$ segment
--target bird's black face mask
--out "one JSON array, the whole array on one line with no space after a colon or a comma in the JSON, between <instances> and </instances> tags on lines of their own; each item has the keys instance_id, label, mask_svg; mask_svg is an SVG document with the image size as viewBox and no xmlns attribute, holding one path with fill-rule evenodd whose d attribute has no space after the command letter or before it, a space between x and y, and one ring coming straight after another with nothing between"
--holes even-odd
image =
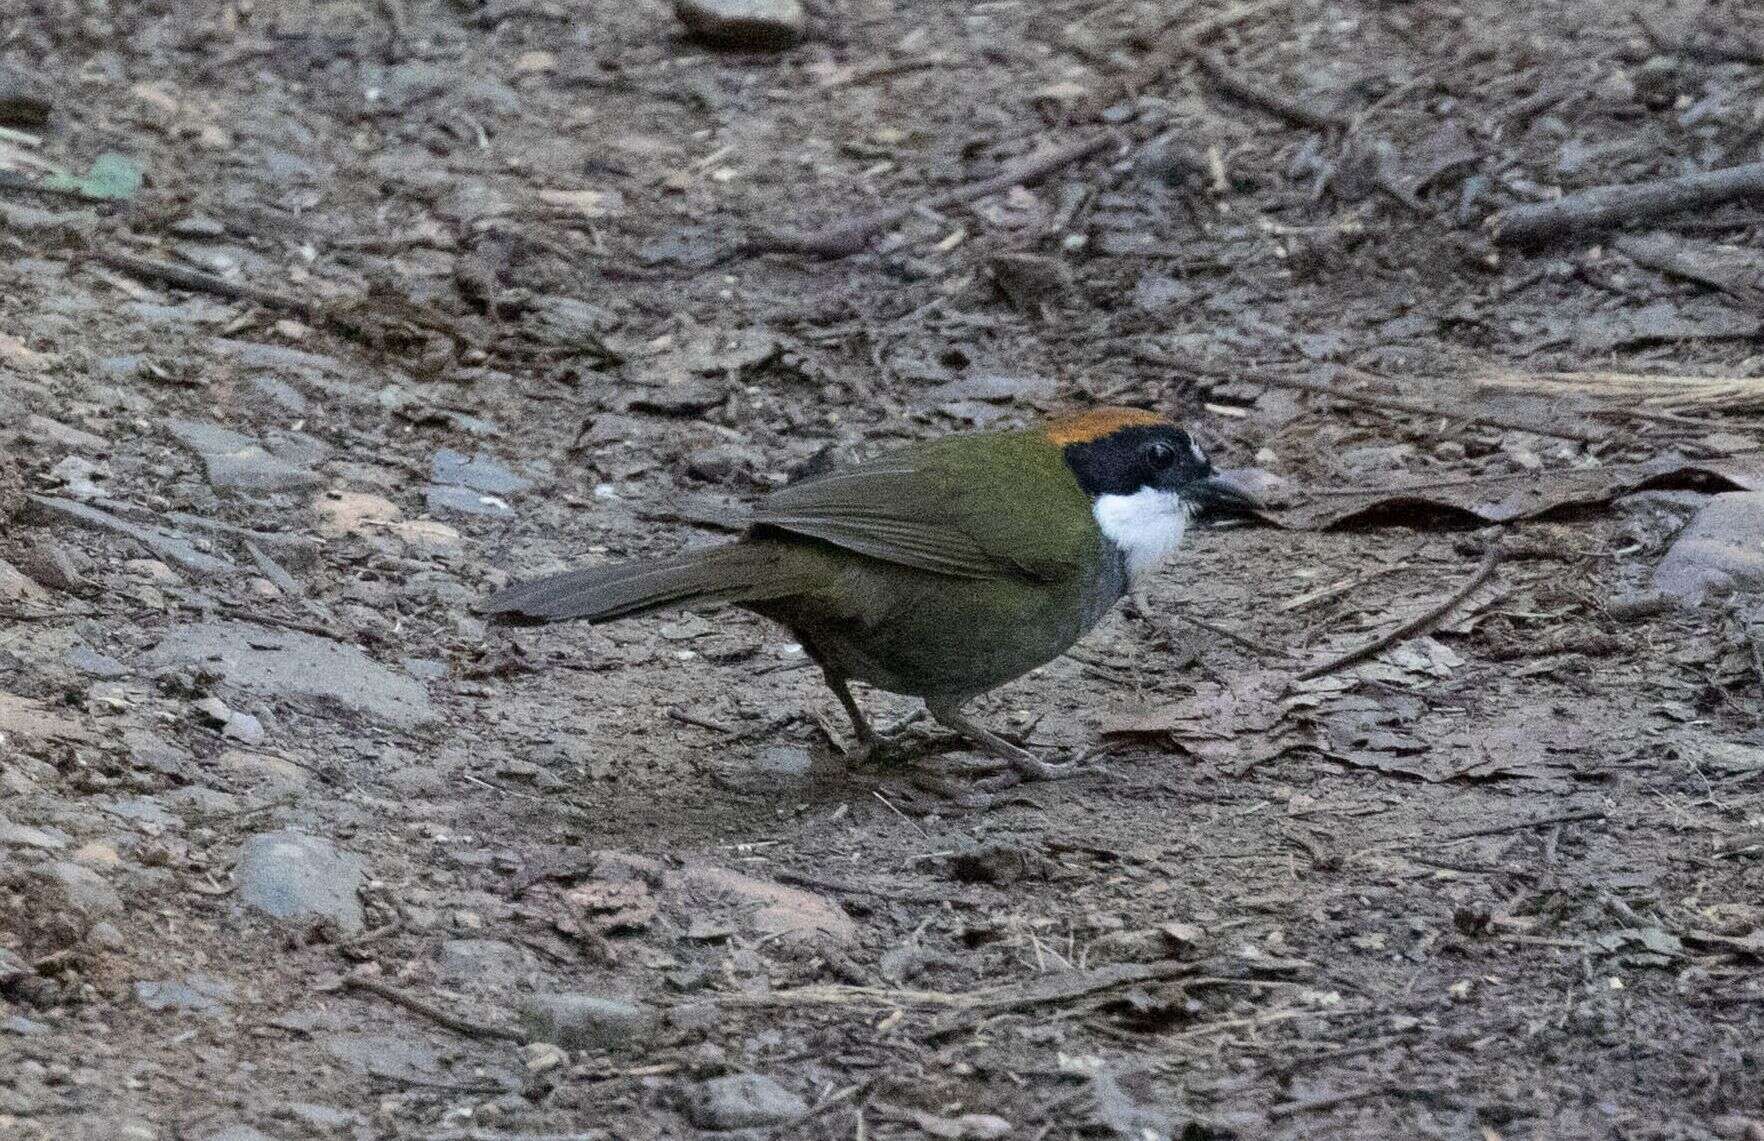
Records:
<instances>
[{"instance_id":1,"label":"bird's black face mask","mask_svg":"<svg viewBox=\"0 0 1764 1141\"><path fill-rule=\"evenodd\" d=\"M1242 513L1256 509L1257 500L1242 483L1216 472L1204 453L1185 431L1169 425L1128 426L1096 440L1068 445L1065 456L1084 490L1093 496L1133 494L1148 488L1177 494L1193 513Z\"/></svg>"}]
</instances>

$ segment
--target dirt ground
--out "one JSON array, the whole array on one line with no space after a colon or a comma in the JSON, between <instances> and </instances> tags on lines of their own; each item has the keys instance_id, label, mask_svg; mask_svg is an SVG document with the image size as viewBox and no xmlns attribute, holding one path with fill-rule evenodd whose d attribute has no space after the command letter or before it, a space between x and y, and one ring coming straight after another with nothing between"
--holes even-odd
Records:
<instances>
[{"instance_id":1,"label":"dirt ground","mask_svg":"<svg viewBox=\"0 0 1764 1141\"><path fill-rule=\"evenodd\" d=\"M1522 247L1502 238L1502 213L1570 191L1764 161L1764 23L1754 6L1407 0L1178 6L1137 1L811 4L805 41L784 51L715 50L684 38L669 6L589 0L301 0L280 4L19 0L0 15L0 543L0 1136L55 1139L889 1137L1764 1138L1764 606L1757 588L1679 600L1702 576L1689 520L1758 540L1763 202L1706 206L1644 227ZM744 504L812 461L1102 400L1161 408L1189 423L1223 466L1259 469L1272 505L1261 522L1201 530L1153 587L1149 616L1123 608L1069 655L986 698L979 713L1053 751L1107 744L1099 772L961 807L891 770L845 768L838 707L783 633L742 612L665 615L602 628L486 629L472 602L516 576L717 540ZM1097 149L1039 182L965 204L921 204L1031 154L1097 134ZM105 203L21 188L51 167L80 175L107 151L140 165L145 185ZM1298 676L1450 600L1495 543L1504 556L1451 613L1368 662ZM781 251L776 238L919 202L845 258ZM1171 28L1208 35L1198 51L1168 51ZM909 703L863 694L887 718Z\"/></svg>"}]
</instances>

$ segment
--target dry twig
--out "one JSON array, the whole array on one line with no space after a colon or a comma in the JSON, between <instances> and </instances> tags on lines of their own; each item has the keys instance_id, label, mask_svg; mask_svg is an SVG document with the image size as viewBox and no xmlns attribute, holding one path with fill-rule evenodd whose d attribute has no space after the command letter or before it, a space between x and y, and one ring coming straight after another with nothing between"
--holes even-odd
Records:
<instances>
[{"instance_id":1,"label":"dry twig","mask_svg":"<svg viewBox=\"0 0 1764 1141\"><path fill-rule=\"evenodd\" d=\"M934 210L971 202L1017 186L1034 184L1051 173L1094 154L1109 144L1110 135L1096 134L1053 148L1039 151L988 178L972 182L913 203L885 207L850 220L804 234L768 234L750 241L735 252L741 254L777 252L807 254L827 258L842 258L862 251L869 239L922 210Z\"/></svg>"},{"instance_id":2,"label":"dry twig","mask_svg":"<svg viewBox=\"0 0 1764 1141\"><path fill-rule=\"evenodd\" d=\"M1310 680L1365 660L1398 643L1428 630L1442 621L1490 577L1501 560L1501 548L1493 543L1474 574L1443 602L1367 644L1309 668L1297 675L1299 680Z\"/></svg>"},{"instance_id":3,"label":"dry twig","mask_svg":"<svg viewBox=\"0 0 1764 1141\"><path fill-rule=\"evenodd\" d=\"M477 1023L451 1014L423 1000L405 993L381 981L358 974L344 976L342 983L343 988L363 990L379 996L460 1034L483 1040L503 1040L525 1043L529 1036L519 1031Z\"/></svg>"},{"instance_id":4,"label":"dry twig","mask_svg":"<svg viewBox=\"0 0 1764 1141\"><path fill-rule=\"evenodd\" d=\"M1348 120L1339 114L1323 111L1285 95L1268 89L1247 78L1235 69L1219 54L1202 47L1191 38L1185 44L1185 49L1216 84L1232 96L1297 126L1326 131L1347 128Z\"/></svg>"}]
</instances>

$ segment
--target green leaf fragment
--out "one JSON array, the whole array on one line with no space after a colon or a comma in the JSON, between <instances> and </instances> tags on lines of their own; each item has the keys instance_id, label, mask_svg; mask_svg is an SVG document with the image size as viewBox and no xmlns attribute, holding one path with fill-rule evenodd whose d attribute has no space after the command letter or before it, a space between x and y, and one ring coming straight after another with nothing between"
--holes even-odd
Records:
<instances>
[{"instance_id":1,"label":"green leaf fragment","mask_svg":"<svg viewBox=\"0 0 1764 1141\"><path fill-rule=\"evenodd\" d=\"M141 166L134 160L115 152L105 152L96 157L87 174L80 176L62 174L53 176L45 181L44 185L56 189L76 191L88 198L100 200L123 200L133 197L142 186L143 174Z\"/></svg>"}]
</instances>

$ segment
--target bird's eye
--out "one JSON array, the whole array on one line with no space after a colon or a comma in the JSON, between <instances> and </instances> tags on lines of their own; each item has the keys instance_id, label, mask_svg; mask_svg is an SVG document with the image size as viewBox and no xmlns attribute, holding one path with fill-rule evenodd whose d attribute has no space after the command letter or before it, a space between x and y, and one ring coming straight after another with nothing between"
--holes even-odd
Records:
<instances>
[{"instance_id":1,"label":"bird's eye","mask_svg":"<svg viewBox=\"0 0 1764 1141\"><path fill-rule=\"evenodd\" d=\"M1145 446L1143 454L1148 465L1154 470L1163 470L1168 468L1176 461L1176 451L1170 444L1159 441L1154 441Z\"/></svg>"}]
</instances>

